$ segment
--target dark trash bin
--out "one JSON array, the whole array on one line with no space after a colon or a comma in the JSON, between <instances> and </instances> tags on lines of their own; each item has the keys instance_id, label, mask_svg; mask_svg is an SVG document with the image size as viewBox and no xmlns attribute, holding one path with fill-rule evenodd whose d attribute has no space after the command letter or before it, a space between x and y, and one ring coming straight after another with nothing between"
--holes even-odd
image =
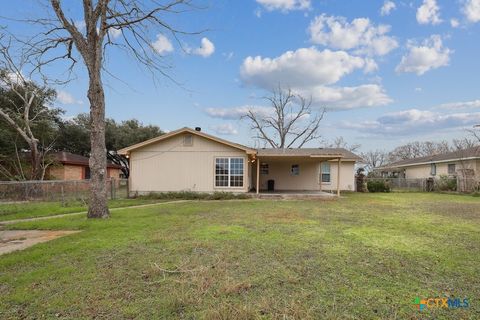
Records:
<instances>
[{"instance_id":1,"label":"dark trash bin","mask_svg":"<svg viewBox=\"0 0 480 320\"><path fill-rule=\"evenodd\" d=\"M274 180L268 180L268 191L274 191Z\"/></svg>"}]
</instances>

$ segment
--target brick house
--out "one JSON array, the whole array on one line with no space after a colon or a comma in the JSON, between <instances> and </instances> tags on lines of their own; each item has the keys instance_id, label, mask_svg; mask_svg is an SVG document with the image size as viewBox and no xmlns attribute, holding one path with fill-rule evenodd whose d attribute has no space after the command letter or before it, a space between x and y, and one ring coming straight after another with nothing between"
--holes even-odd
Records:
<instances>
[{"instance_id":1,"label":"brick house","mask_svg":"<svg viewBox=\"0 0 480 320\"><path fill-rule=\"evenodd\" d=\"M90 177L89 158L84 156L63 151L59 152L53 153L50 155L53 157L54 163L47 171L46 178L53 180L80 180L89 179ZM121 166L108 161L107 164L107 177L112 178L119 179L121 172Z\"/></svg>"}]
</instances>

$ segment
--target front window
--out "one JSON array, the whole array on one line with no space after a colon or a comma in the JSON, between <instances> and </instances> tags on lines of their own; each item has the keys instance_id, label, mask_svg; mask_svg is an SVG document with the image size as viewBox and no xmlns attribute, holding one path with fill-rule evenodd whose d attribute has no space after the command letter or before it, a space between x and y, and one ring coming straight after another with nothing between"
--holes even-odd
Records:
<instances>
[{"instance_id":1,"label":"front window","mask_svg":"<svg viewBox=\"0 0 480 320\"><path fill-rule=\"evenodd\" d=\"M260 166L260 174L264 175L268 175L269 173L269 165L266 163L261 163Z\"/></svg>"},{"instance_id":2,"label":"front window","mask_svg":"<svg viewBox=\"0 0 480 320\"><path fill-rule=\"evenodd\" d=\"M244 158L216 158L215 173L215 187L243 187L244 165Z\"/></svg>"},{"instance_id":3,"label":"front window","mask_svg":"<svg viewBox=\"0 0 480 320\"><path fill-rule=\"evenodd\" d=\"M330 163L328 162L323 162L321 165L321 181L327 183L331 182L330 165Z\"/></svg>"},{"instance_id":4,"label":"front window","mask_svg":"<svg viewBox=\"0 0 480 320\"><path fill-rule=\"evenodd\" d=\"M295 164L291 166L291 174L295 176L298 176L300 172L299 173L300 168L299 170L299 165L297 164Z\"/></svg>"},{"instance_id":5,"label":"front window","mask_svg":"<svg viewBox=\"0 0 480 320\"><path fill-rule=\"evenodd\" d=\"M448 164L448 174L455 174L456 172L456 165L454 164Z\"/></svg>"},{"instance_id":6,"label":"front window","mask_svg":"<svg viewBox=\"0 0 480 320\"><path fill-rule=\"evenodd\" d=\"M436 164L432 163L431 166L431 175L434 176L436 175Z\"/></svg>"}]
</instances>

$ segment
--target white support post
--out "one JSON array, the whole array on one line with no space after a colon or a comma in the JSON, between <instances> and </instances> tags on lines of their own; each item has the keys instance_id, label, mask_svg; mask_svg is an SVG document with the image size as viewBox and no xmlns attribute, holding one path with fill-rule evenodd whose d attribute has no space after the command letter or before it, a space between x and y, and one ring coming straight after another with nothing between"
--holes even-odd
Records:
<instances>
[{"instance_id":1,"label":"white support post","mask_svg":"<svg viewBox=\"0 0 480 320\"><path fill-rule=\"evenodd\" d=\"M258 156L256 159L257 163L256 178L256 193L259 194L260 184L259 182L260 178L260 160Z\"/></svg>"},{"instance_id":2,"label":"white support post","mask_svg":"<svg viewBox=\"0 0 480 320\"><path fill-rule=\"evenodd\" d=\"M337 196L340 196L340 179L341 163L341 158L338 158L338 162L337 175Z\"/></svg>"}]
</instances>

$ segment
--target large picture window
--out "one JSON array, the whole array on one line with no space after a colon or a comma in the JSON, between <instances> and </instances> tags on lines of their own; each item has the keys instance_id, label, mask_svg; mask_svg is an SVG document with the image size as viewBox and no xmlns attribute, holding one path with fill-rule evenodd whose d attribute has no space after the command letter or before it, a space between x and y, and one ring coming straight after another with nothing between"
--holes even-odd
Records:
<instances>
[{"instance_id":1,"label":"large picture window","mask_svg":"<svg viewBox=\"0 0 480 320\"><path fill-rule=\"evenodd\" d=\"M321 167L321 182L327 183L331 182L331 170L330 163L328 162L322 162Z\"/></svg>"},{"instance_id":2,"label":"large picture window","mask_svg":"<svg viewBox=\"0 0 480 320\"><path fill-rule=\"evenodd\" d=\"M243 187L244 171L244 158L215 158L215 187Z\"/></svg>"}]
</instances>

